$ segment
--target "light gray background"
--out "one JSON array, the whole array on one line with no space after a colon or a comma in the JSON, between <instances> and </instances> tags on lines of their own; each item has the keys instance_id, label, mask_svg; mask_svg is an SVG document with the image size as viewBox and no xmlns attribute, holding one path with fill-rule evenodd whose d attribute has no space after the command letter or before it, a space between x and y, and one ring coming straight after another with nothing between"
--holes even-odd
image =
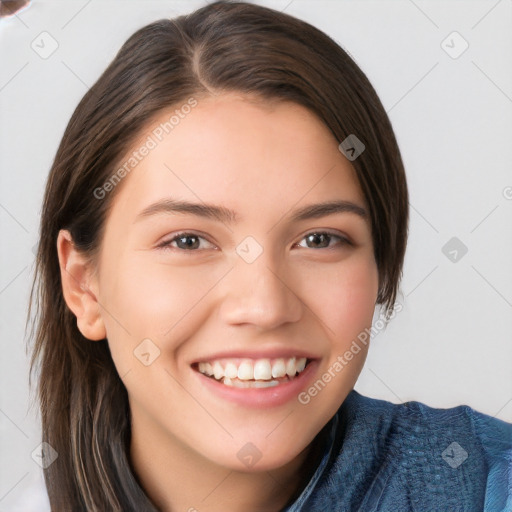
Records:
<instances>
[{"instance_id":1,"label":"light gray background","mask_svg":"<svg viewBox=\"0 0 512 512\"><path fill-rule=\"evenodd\" d=\"M512 0L451 1L287 0L258 2L302 18L329 34L350 53L372 82L393 122L406 167L410 192L411 226L400 301L404 307L388 327L374 337L365 368L355 388L363 394L397 403L415 399L439 408L464 404L512 423L512 169ZM28 364L24 340L24 327L43 189L55 151L74 107L115 55L122 43L139 27L157 19L185 13L204 5L205 1L65 0L36 2L17 16L0 20L0 283L1 379L0 432L0 511L31 511L27 495L41 483L41 471L30 455L40 442L39 419L34 408L29 411ZM455 236L468 248L468 253L452 262L441 250ZM31 46L51 48L51 37L59 44L55 52L44 60ZM470 46L462 55L453 58L463 47L463 40L450 34L456 30Z\"/></svg>"}]
</instances>

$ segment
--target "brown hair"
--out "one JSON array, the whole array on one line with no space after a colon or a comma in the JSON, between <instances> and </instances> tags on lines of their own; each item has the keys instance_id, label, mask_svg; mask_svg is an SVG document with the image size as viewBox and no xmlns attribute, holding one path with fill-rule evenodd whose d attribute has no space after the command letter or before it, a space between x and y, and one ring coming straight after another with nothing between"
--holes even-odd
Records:
<instances>
[{"instance_id":1,"label":"brown hair","mask_svg":"<svg viewBox=\"0 0 512 512\"><path fill-rule=\"evenodd\" d=\"M106 340L93 343L84 338L63 298L56 244L59 229L69 229L76 247L92 257L100 245L106 214L118 189L98 201L93 191L105 184L144 127L163 110L196 97L232 91L254 95L264 101L293 101L312 110L340 142L353 133L367 146L364 152L352 162L369 208L375 257L379 275L378 303L384 305L388 319L392 311L401 277L408 230L408 194L403 164L391 125L377 94L362 71L339 45L320 30L290 15L250 3L218 1L180 18L159 20L140 29L128 39L110 65L80 101L67 126L49 174L43 204L38 251L29 312L35 303L37 311L32 327L37 326L29 376L39 367L38 396L40 403L43 439L57 451L58 457L44 472L52 511L156 511L136 477L129 460L130 416L127 392L112 361Z\"/></svg>"}]
</instances>

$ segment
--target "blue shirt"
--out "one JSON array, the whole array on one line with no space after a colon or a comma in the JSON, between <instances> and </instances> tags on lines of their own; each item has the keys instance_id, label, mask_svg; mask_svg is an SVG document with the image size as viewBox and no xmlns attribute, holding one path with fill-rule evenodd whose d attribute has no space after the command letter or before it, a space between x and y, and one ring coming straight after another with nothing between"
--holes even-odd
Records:
<instances>
[{"instance_id":1,"label":"blue shirt","mask_svg":"<svg viewBox=\"0 0 512 512\"><path fill-rule=\"evenodd\" d=\"M319 434L316 449L319 462L310 479L293 503L284 508L282 512L378 512L512 512L512 424L476 411L466 405L445 409L437 409L415 401L397 404L364 396L352 390L336 413Z\"/></svg>"}]
</instances>

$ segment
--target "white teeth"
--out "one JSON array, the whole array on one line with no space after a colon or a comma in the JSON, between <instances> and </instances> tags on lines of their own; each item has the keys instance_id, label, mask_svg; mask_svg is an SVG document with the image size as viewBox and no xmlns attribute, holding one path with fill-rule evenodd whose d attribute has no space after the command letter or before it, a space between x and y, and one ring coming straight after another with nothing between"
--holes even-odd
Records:
<instances>
[{"instance_id":1,"label":"white teeth","mask_svg":"<svg viewBox=\"0 0 512 512\"><path fill-rule=\"evenodd\" d=\"M262 388L278 386L279 382L275 380L267 381L244 381L236 379L232 380L232 379L226 377L223 382L225 385L233 387L244 388Z\"/></svg>"},{"instance_id":2,"label":"white teeth","mask_svg":"<svg viewBox=\"0 0 512 512\"><path fill-rule=\"evenodd\" d=\"M272 375L272 370L271 365L269 360L258 360L254 366L254 380L267 380L271 379Z\"/></svg>"},{"instance_id":3,"label":"white teeth","mask_svg":"<svg viewBox=\"0 0 512 512\"><path fill-rule=\"evenodd\" d=\"M283 359L278 359L274 364L272 367L272 377L277 378L284 377L286 374L286 367L285 363Z\"/></svg>"},{"instance_id":4,"label":"white teeth","mask_svg":"<svg viewBox=\"0 0 512 512\"><path fill-rule=\"evenodd\" d=\"M202 373L210 376L214 374L213 373L212 368L210 363L201 362L198 366L199 371Z\"/></svg>"},{"instance_id":5,"label":"white teeth","mask_svg":"<svg viewBox=\"0 0 512 512\"><path fill-rule=\"evenodd\" d=\"M307 358L300 358L297 362L296 368L299 373L303 371L306 365L307 360L305 359Z\"/></svg>"},{"instance_id":6,"label":"white teeth","mask_svg":"<svg viewBox=\"0 0 512 512\"><path fill-rule=\"evenodd\" d=\"M272 381L254 381L249 387L263 388L276 386L280 383L279 382L275 380L270 380Z\"/></svg>"},{"instance_id":7,"label":"white teeth","mask_svg":"<svg viewBox=\"0 0 512 512\"><path fill-rule=\"evenodd\" d=\"M224 376L224 371L221 365L218 361L216 361L213 366L213 372L215 379L219 380L221 378Z\"/></svg>"},{"instance_id":8,"label":"white teeth","mask_svg":"<svg viewBox=\"0 0 512 512\"><path fill-rule=\"evenodd\" d=\"M299 358L293 357L288 359L279 358L271 361L270 359L248 360L244 360L240 363L236 360L218 360L211 362L200 362L198 365L199 372L212 377L220 381L229 386L246 387L266 387L280 384L271 378L277 379L287 377L294 378L296 374L302 372L305 368L307 362L307 358Z\"/></svg>"},{"instance_id":9,"label":"white teeth","mask_svg":"<svg viewBox=\"0 0 512 512\"><path fill-rule=\"evenodd\" d=\"M225 373L225 377L232 379L232 378L236 378L238 375L238 370L236 365L230 362L229 361L226 365L224 372Z\"/></svg>"},{"instance_id":10,"label":"white teeth","mask_svg":"<svg viewBox=\"0 0 512 512\"><path fill-rule=\"evenodd\" d=\"M238 370L238 378L242 380L250 380L254 379L254 372L253 365L249 362L242 362L239 367Z\"/></svg>"},{"instance_id":11,"label":"white teeth","mask_svg":"<svg viewBox=\"0 0 512 512\"><path fill-rule=\"evenodd\" d=\"M296 361L294 356L293 358L289 359L286 365L286 371L287 375L291 377L295 375L296 371Z\"/></svg>"}]
</instances>

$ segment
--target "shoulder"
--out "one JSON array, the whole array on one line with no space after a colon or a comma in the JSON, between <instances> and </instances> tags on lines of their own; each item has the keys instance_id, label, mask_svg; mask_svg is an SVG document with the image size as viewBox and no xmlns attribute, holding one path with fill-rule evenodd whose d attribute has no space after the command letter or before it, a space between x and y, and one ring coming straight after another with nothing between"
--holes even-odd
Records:
<instances>
[{"instance_id":1,"label":"shoulder","mask_svg":"<svg viewBox=\"0 0 512 512\"><path fill-rule=\"evenodd\" d=\"M384 400L367 397L353 390L348 396L338 413L345 414L349 422L362 423L369 434L380 438L384 435L389 438L395 439L397 443L405 442L407 437L414 440L415 444L436 441L466 442L469 448L475 445L480 447L490 459L499 456L512 457L512 424L478 411L467 405L461 405L450 408L435 408L418 401L412 401L396 404Z\"/></svg>"},{"instance_id":2,"label":"shoulder","mask_svg":"<svg viewBox=\"0 0 512 512\"><path fill-rule=\"evenodd\" d=\"M416 432L430 432L434 433L438 430L442 432L466 434L477 437L484 443L496 444L504 449L512 447L512 424L478 411L467 405L461 405L450 408L435 408L418 401L409 401L397 404L384 400L367 397L352 389L338 412L346 415L349 420L354 421L356 416L364 419L364 423L373 429L397 428L401 430Z\"/></svg>"},{"instance_id":3,"label":"shoulder","mask_svg":"<svg viewBox=\"0 0 512 512\"><path fill-rule=\"evenodd\" d=\"M443 409L431 407L421 402L413 401L397 404L364 396L354 390L348 396L337 413L339 423L337 436L333 445L332 464L328 479L331 483L330 492L336 493L334 481L348 488L346 494L352 502L346 509L371 510L457 510L512 511L512 424L479 412L466 405ZM332 510L346 510L339 507Z\"/></svg>"}]
</instances>

